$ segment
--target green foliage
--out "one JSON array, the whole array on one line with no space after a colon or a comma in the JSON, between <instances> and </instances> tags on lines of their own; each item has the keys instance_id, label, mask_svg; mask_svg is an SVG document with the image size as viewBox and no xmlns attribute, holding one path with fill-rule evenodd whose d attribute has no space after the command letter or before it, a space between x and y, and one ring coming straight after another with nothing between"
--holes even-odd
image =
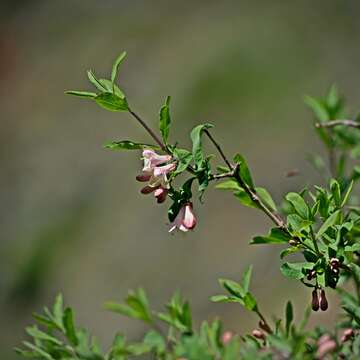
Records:
<instances>
[{"instance_id":1,"label":"green foliage","mask_svg":"<svg viewBox=\"0 0 360 360\"><path fill-rule=\"evenodd\" d=\"M128 140L124 140L122 141L113 141L105 144L104 147L105 148L117 151L120 150L138 150L148 148L152 148L156 149L159 148L153 145L138 143L133 142Z\"/></svg>"},{"instance_id":2,"label":"green foliage","mask_svg":"<svg viewBox=\"0 0 360 360\"><path fill-rule=\"evenodd\" d=\"M34 314L37 324L25 329L32 341L23 341L23 349L16 349L19 354L27 358L53 360L120 360L146 356L162 360L183 359L191 360L282 359L318 359L328 355L334 358L360 358L360 207L353 190L360 177L360 165L356 164L360 157L360 133L359 116L350 122L345 119L344 102L336 87L332 86L324 98L305 97L305 101L314 114L316 130L328 153L331 177L326 179L324 184L285 194L282 208L278 209L271 195L265 188L255 186L248 164L242 155L236 153L231 164L220 146L209 131L214 125L202 123L191 130L192 150L168 142L171 122L168 96L160 110L159 119L159 136L151 130L144 120L130 109L125 94L115 82L119 69L126 55L124 51L114 62L110 79L99 79L90 69L87 75L96 92L80 91L68 91L67 94L92 100L104 109L117 112L126 111L138 121L155 141L156 145L140 143L128 140L110 142L104 146L112 150L137 150L152 149L161 150L165 156L148 151L143 154L148 171L137 180L144 182L147 177L159 181L149 185L160 189L169 196L172 201L168 211L168 219L173 222L181 210L192 208L192 184L197 180L200 199L212 181L222 180L216 188L231 191L241 204L263 212L274 224L267 236L255 236L250 244L278 244L283 246L280 251L280 258L291 258L280 266L280 271L286 278L297 281L311 289L311 300L299 325L294 320L294 308L290 301L286 302L284 319L275 317L271 324L260 310L258 301L250 290L252 267L248 267L239 282L228 279L220 279L219 283L226 293L210 297L212 301L218 303L236 303L255 314L259 318L258 329L242 336L227 331L223 332L220 320L202 323L199 330L194 326L189 302L176 293L166 305L164 312L151 310L145 291L141 288L129 292L123 303L107 302L104 307L113 312L144 322L149 329L140 341L128 341L121 332L117 333L109 350L104 353L96 342L85 330L75 326L73 309L64 306L62 295L57 297L51 311L45 307L43 315ZM328 307L326 292L329 288L337 290L343 311L341 321L337 322L333 331L317 327L309 331L305 330L310 313L309 309L326 311ZM207 154L203 147L204 133L218 151L226 167L217 165L214 173L210 162L214 155ZM326 164L323 158L313 154L310 159L316 169L325 174ZM350 280L355 284L355 294L340 287ZM186 173L190 173L181 186L176 186L176 177L182 174L185 178Z\"/></svg>"},{"instance_id":3,"label":"green foliage","mask_svg":"<svg viewBox=\"0 0 360 360\"><path fill-rule=\"evenodd\" d=\"M160 118L159 127L164 143L167 144L168 140L169 133L170 127L171 122L169 105L170 103L170 96L168 96L165 103L162 107L160 111Z\"/></svg>"}]
</instances>

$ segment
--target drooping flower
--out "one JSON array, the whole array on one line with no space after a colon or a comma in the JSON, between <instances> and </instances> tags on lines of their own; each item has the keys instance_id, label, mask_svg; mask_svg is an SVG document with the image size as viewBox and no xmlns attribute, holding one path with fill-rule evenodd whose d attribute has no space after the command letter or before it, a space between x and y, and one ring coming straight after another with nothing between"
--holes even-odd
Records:
<instances>
[{"instance_id":1,"label":"drooping flower","mask_svg":"<svg viewBox=\"0 0 360 360\"><path fill-rule=\"evenodd\" d=\"M349 340L354 337L354 330L352 328L349 328L345 329L341 338L341 342L343 343L348 341Z\"/></svg>"},{"instance_id":2,"label":"drooping flower","mask_svg":"<svg viewBox=\"0 0 360 360\"><path fill-rule=\"evenodd\" d=\"M318 311L320 306L319 301L317 290L318 289L314 289L312 292L312 300L311 304L313 312L314 311Z\"/></svg>"},{"instance_id":3,"label":"drooping flower","mask_svg":"<svg viewBox=\"0 0 360 360\"><path fill-rule=\"evenodd\" d=\"M336 342L332 339L331 339L329 335L325 334L319 339L317 345L318 345L318 349L316 355L318 359L323 359L327 354L331 353L335 350L337 346Z\"/></svg>"},{"instance_id":4,"label":"drooping flower","mask_svg":"<svg viewBox=\"0 0 360 360\"><path fill-rule=\"evenodd\" d=\"M157 200L157 203L163 203L166 199L168 193L168 189L166 189L160 186L161 187L157 188L154 192L154 195Z\"/></svg>"},{"instance_id":5,"label":"drooping flower","mask_svg":"<svg viewBox=\"0 0 360 360\"><path fill-rule=\"evenodd\" d=\"M195 228L196 224L197 223L196 218L193 212L193 206L191 202L186 202L181 208L179 212L173 222L171 223L169 232L171 232L175 230L175 229L179 229L181 231L186 232Z\"/></svg>"},{"instance_id":6,"label":"drooping flower","mask_svg":"<svg viewBox=\"0 0 360 360\"><path fill-rule=\"evenodd\" d=\"M165 201L168 193L169 186L168 174L175 170L176 166L175 162L171 162L172 158L171 155L161 155L157 154L154 150L150 149L144 149L142 154L144 162L143 173L137 176L136 179L141 182L149 182L146 186L141 189L141 193L146 194L154 192L154 195L158 203L161 203Z\"/></svg>"},{"instance_id":7,"label":"drooping flower","mask_svg":"<svg viewBox=\"0 0 360 360\"><path fill-rule=\"evenodd\" d=\"M326 298L325 291L323 288L320 293L320 297L319 301L320 307L322 311L326 311L328 308L328 302Z\"/></svg>"},{"instance_id":8,"label":"drooping flower","mask_svg":"<svg viewBox=\"0 0 360 360\"><path fill-rule=\"evenodd\" d=\"M144 163L143 171L146 172L152 172L154 168L155 167L159 165L163 164L171 160L172 159L171 155L161 155L157 154L154 150L150 149L144 149L142 155L143 155Z\"/></svg>"}]
</instances>

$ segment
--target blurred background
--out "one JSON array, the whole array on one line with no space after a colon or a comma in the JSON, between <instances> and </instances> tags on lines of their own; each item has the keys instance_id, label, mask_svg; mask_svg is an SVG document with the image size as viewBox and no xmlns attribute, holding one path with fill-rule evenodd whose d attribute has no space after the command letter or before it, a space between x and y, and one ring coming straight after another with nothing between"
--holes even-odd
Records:
<instances>
[{"instance_id":1,"label":"blurred background","mask_svg":"<svg viewBox=\"0 0 360 360\"><path fill-rule=\"evenodd\" d=\"M1 0L0 5L0 315L0 358L6 360L17 359L12 350L25 337L23 327L31 322L31 313L51 304L56 293L62 291L67 302L75 308L77 321L91 330L106 347L117 330L126 331L131 339L140 337L145 329L141 324L104 311L101 305L107 300L121 300L130 288L144 286L151 299L152 306L158 310L177 288L191 301L196 322L221 316L227 329L244 332L256 326L256 317L235 305L211 304L208 298L220 291L217 280L220 276L239 279L246 266L254 264L253 290L264 313L281 315L288 296L298 307L297 315L310 298L309 290L281 276L279 269L279 248L266 246L250 247L248 243L253 235L266 233L271 224L260 212L242 207L230 194L210 189L205 196L205 205L195 204L199 224L193 233L169 235L167 231L166 205L158 206L153 199L139 194L140 185L134 179L141 167L138 152L111 152L101 148L105 141L127 139L149 142L148 137L126 113L109 113L89 101L65 96L65 89L90 89L85 71L92 67L100 77L108 77L114 58L125 49L129 54L120 71L119 80L133 108L155 127L158 121L158 112L167 94L172 96L172 139L189 146L189 130L198 123L210 122L216 125L216 137L230 156L239 151L248 158L257 184L268 188L279 203L283 193L321 180L305 159L310 152L322 153L323 149L313 133L311 115L303 103L303 94L321 96L333 82L347 95L349 108L355 112L359 103L360 44L359 2L355 0L198 1L80 0ZM333 297L330 312L312 315L312 323L331 324L335 319L336 301ZM295 168L300 170L300 176L287 179L286 172Z\"/></svg>"}]
</instances>

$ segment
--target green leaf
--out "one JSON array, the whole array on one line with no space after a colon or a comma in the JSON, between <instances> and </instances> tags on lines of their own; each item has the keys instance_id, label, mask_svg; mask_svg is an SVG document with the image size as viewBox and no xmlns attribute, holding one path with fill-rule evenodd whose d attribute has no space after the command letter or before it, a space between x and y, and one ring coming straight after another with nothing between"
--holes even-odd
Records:
<instances>
[{"instance_id":1,"label":"green leaf","mask_svg":"<svg viewBox=\"0 0 360 360\"><path fill-rule=\"evenodd\" d=\"M294 192L291 192L286 195L286 200L290 202L294 208L298 215L300 215L303 219L307 220L309 217L309 209L303 198L298 194Z\"/></svg>"},{"instance_id":2,"label":"green leaf","mask_svg":"<svg viewBox=\"0 0 360 360\"><path fill-rule=\"evenodd\" d=\"M161 354L165 352L166 348L166 343L164 339L160 333L154 330L150 330L145 336L143 340L143 343L148 346L149 346L155 350L157 354Z\"/></svg>"},{"instance_id":3,"label":"green leaf","mask_svg":"<svg viewBox=\"0 0 360 360\"><path fill-rule=\"evenodd\" d=\"M289 263L285 262L287 263L282 264L280 268L281 271L284 276L290 279L294 279L299 280L303 278L304 278L305 274L304 275L303 269L311 269L313 265L305 262L297 263Z\"/></svg>"},{"instance_id":4,"label":"green leaf","mask_svg":"<svg viewBox=\"0 0 360 360\"><path fill-rule=\"evenodd\" d=\"M288 338L289 334L290 328L292 322L294 318L293 309L292 303L289 300L286 305L285 315L286 319L286 335Z\"/></svg>"},{"instance_id":5,"label":"green leaf","mask_svg":"<svg viewBox=\"0 0 360 360\"><path fill-rule=\"evenodd\" d=\"M250 188L254 190L254 185L249 168L245 159L241 154L236 154L234 157L234 162L239 165L239 174L241 178Z\"/></svg>"},{"instance_id":6,"label":"green leaf","mask_svg":"<svg viewBox=\"0 0 360 360\"><path fill-rule=\"evenodd\" d=\"M239 298L235 296L221 295L213 295L215 296L211 296L210 300L213 302L218 303L238 302L239 302ZM243 303L242 300L241 303Z\"/></svg>"},{"instance_id":7,"label":"green leaf","mask_svg":"<svg viewBox=\"0 0 360 360\"><path fill-rule=\"evenodd\" d=\"M359 286L360 286L360 266L354 263L353 263L351 264L350 265L350 266L352 273L354 279Z\"/></svg>"},{"instance_id":8,"label":"green leaf","mask_svg":"<svg viewBox=\"0 0 360 360\"><path fill-rule=\"evenodd\" d=\"M100 79L99 81L102 86L106 89L106 92L112 93L118 96L123 99L125 99L125 95L122 91L117 85L112 83L110 80L104 79Z\"/></svg>"},{"instance_id":9,"label":"green leaf","mask_svg":"<svg viewBox=\"0 0 360 360\"><path fill-rule=\"evenodd\" d=\"M148 307L149 307L148 301L145 293L143 289L139 288L136 292L130 290L126 299L125 300L126 304L121 304L113 302L109 302L105 303L104 307L109 311L116 312L129 317L142 320L147 323L151 323L152 321L151 313Z\"/></svg>"},{"instance_id":10,"label":"green leaf","mask_svg":"<svg viewBox=\"0 0 360 360\"><path fill-rule=\"evenodd\" d=\"M102 84L100 82L95 75L92 70L88 70L87 73L89 81L99 90L102 92L106 91L106 87Z\"/></svg>"},{"instance_id":11,"label":"green leaf","mask_svg":"<svg viewBox=\"0 0 360 360\"><path fill-rule=\"evenodd\" d=\"M234 193L234 196L239 200L242 205L252 208L258 208L258 204L252 200L248 193L244 190L241 187L240 190Z\"/></svg>"},{"instance_id":12,"label":"green leaf","mask_svg":"<svg viewBox=\"0 0 360 360\"><path fill-rule=\"evenodd\" d=\"M78 96L76 97L90 98L94 98L98 95L97 94L92 92L82 91L68 90L70 91L66 91L65 94L69 95Z\"/></svg>"},{"instance_id":13,"label":"green leaf","mask_svg":"<svg viewBox=\"0 0 360 360\"><path fill-rule=\"evenodd\" d=\"M264 188L260 187L257 187L255 188L256 192L262 201L273 210L276 211L277 211L276 205L268 191Z\"/></svg>"},{"instance_id":14,"label":"green leaf","mask_svg":"<svg viewBox=\"0 0 360 360\"><path fill-rule=\"evenodd\" d=\"M118 72L119 65L122 63L126 56L126 52L124 51L118 56L113 65L111 75L111 82L114 83Z\"/></svg>"},{"instance_id":15,"label":"green leaf","mask_svg":"<svg viewBox=\"0 0 360 360\"><path fill-rule=\"evenodd\" d=\"M330 182L330 186L331 192L333 196L334 201L337 207L340 207L341 205L341 193L340 184L334 179L333 178Z\"/></svg>"},{"instance_id":16,"label":"green leaf","mask_svg":"<svg viewBox=\"0 0 360 360\"><path fill-rule=\"evenodd\" d=\"M202 124L197 126L191 131L191 132L190 136L193 144L192 151L194 159L194 161L198 169L201 169L205 160L205 157L203 153L202 147L202 143L201 138L204 130L209 129L213 127L213 125L209 124Z\"/></svg>"},{"instance_id":17,"label":"green leaf","mask_svg":"<svg viewBox=\"0 0 360 360\"><path fill-rule=\"evenodd\" d=\"M312 225L313 221L308 220L304 220L303 218L296 214L291 214L287 216L287 222L291 229L294 231L295 235L300 235L300 233L304 230L308 230L309 226Z\"/></svg>"},{"instance_id":18,"label":"green leaf","mask_svg":"<svg viewBox=\"0 0 360 360\"><path fill-rule=\"evenodd\" d=\"M169 105L170 103L170 96L168 96L165 103L160 110L160 116L159 127L164 143L167 144L171 122Z\"/></svg>"},{"instance_id":19,"label":"green leaf","mask_svg":"<svg viewBox=\"0 0 360 360\"><path fill-rule=\"evenodd\" d=\"M316 235L316 239L320 238L329 228L338 223L339 219L341 215L341 211L339 210L337 210L329 217L327 219L320 228Z\"/></svg>"},{"instance_id":20,"label":"green leaf","mask_svg":"<svg viewBox=\"0 0 360 360\"><path fill-rule=\"evenodd\" d=\"M329 116L325 105L322 101L309 96L306 96L304 100L306 104L307 105L311 108L317 118L322 122L328 121L329 120Z\"/></svg>"},{"instance_id":21,"label":"green leaf","mask_svg":"<svg viewBox=\"0 0 360 360\"><path fill-rule=\"evenodd\" d=\"M232 295L236 297L240 298L244 297L246 293L240 284L232 280L226 279L219 279L219 281L220 285Z\"/></svg>"},{"instance_id":22,"label":"green leaf","mask_svg":"<svg viewBox=\"0 0 360 360\"><path fill-rule=\"evenodd\" d=\"M111 111L127 111L129 110L126 98L122 98L112 93L108 92L104 92L96 96L95 100L98 104L99 105L105 109Z\"/></svg>"},{"instance_id":23,"label":"green leaf","mask_svg":"<svg viewBox=\"0 0 360 360\"><path fill-rule=\"evenodd\" d=\"M63 318L63 322L65 330L66 337L68 338L72 345L76 346L78 345L78 341L76 333L76 331L74 323L74 317L73 312L71 308L66 308L64 312Z\"/></svg>"},{"instance_id":24,"label":"green leaf","mask_svg":"<svg viewBox=\"0 0 360 360\"><path fill-rule=\"evenodd\" d=\"M288 242L291 238L289 235L282 230L278 228L272 228L270 232L267 236L258 236L254 237L250 243L251 244L281 244L288 243Z\"/></svg>"},{"instance_id":25,"label":"green leaf","mask_svg":"<svg viewBox=\"0 0 360 360\"><path fill-rule=\"evenodd\" d=\"M343 198L341 205L341 207L344 207L346 204L348 200L352 190L354 183L354 181L352 180L349 185Z\"/></svg>"},{"instance_id":26,"label":"green leaf","mask_svg":"<svg viewBox=\"0 0 360 360\"><path fill-rule=\"evenodd\" d=\"M54 337L40 330L39 329L37 326L26 327L26 332L32 337L36 340L45 341L47 341L60 346L62 345L62 342Z\"/></svg>"},{"instance_id":27,"label":"green leaf","mask_svg":"<svg viewBox=\"0 0 360 360\"><path fill-rule=\"evenodd\" d=\"M175 158L178 162L177 167L173 174L177 175L185 171L193 160L193 156L191 152L185 149L174 148L173 153L172 153Z\"/></svg>"},{"instance_id":28,"label":"green leaf","mask_svg":"<svg viewBox=\"0 0 360 360\"><path fill-rule=\"evenodd\" d=\"M223 190L231 190L240 191L244 191L237 182L238 181L233 180L229 179L231 180L226 180L220 183L216 184L215 188Z\"/></svg>"},{"instance_id":29,"label":"green leaf","mask_svg":"<svg viewBox=\"0 0 360 360\"><path fill-rule=\"evenodd\" d=\"M63 298L62 294L58 294L55 299L55 301L53 307L53 315L54 321L62 330L63 328L63 316L64 312L63 311L64 305Z\"/></svg>"},{"instance_id":30,"label":"green leaf","mask_svg":"<svg viewBox=\"0 0 360 360\"><path fill-rule=\"evenodd\" d=\"M252 265L250 265L245 271L243 275L241 283L242 287L246 293L249 289L252 272Z\"/></svg>"},{"instance_id":31,"label":"green leaf","mask_svg":"<svg viewBox=\"0 0 360 360\"><path fill-rule=\"evenodd\" d=\"M280 258L282 259L287 256L293 254L294 254L302 250L304 248L301 246L291 246L291 247L284 249L280 254Z\"/></svg>"},{"instance_id":32,"label":"green leaf","mask_svg":"<svg viewBox=\"0 0 360 360\"><path fill-rule=\"evenodd\" d=\"M128 140L124 140L122 141L113 141L105 144L104 147L105 148L118 151L119 150L138 150L148 148L158 148L157 146L146 144L140 143L136 143Z\"/></svg>"},{"instance_id":33,"label":"green leaf","mask_svg":"<svg viewBox=\"0 0 360 360\"><path fill-rule=\"evenodd\" d=\"M257 302L254 296L249 292L247 292L244 297L244 300L243 298L245 308L250 311L257 311Z\"/></svg>"}]
</instances>

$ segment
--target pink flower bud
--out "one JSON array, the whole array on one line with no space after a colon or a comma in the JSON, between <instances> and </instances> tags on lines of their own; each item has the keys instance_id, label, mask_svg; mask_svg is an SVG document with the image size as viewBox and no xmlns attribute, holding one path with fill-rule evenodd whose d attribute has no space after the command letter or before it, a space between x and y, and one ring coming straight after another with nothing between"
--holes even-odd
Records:
<instances>
[{"instance_id":1,"label":"pink flower bud","mask_svg":"<svg viewBox=\"0 0 360 360\"><path fill-rule=\"evenodd\" d=\"M148 186L143 187L140 191L143 194L149 194L155 191L156 189L156 187Z\"/></svg>"},{"instance_id":2,"label":"pink flower bud","mask_svg":"<svg viewBox=\"0 0 360 360\"><path fill-rule=\"evenodd\" d=\"M320 307L322 311L326 311L328 308L328 302L326 298L325 292L326 291L322 289L320 295L320 299L319 301Z\"/></svg>"},{"instance_id":3,"label":"pink flower bud","mask_svg":"<svg viewBox=\"0 0 360 360\"><path fill-rule=\"evenodd\" d=\"M329 342L327 341L331 340L331 337L327 334L322 335L319 339L318 338L317 345L320 346L324 343Z\"/></svg>"},{"instance_id":4,"label":"pink flower bud","mask_svg":"<svg viewBox=\"0 0 360 360\"><path fill-rule=\"evenodd\" d=\"M336 349L337 346L335 341L330 339L324 342L319 346L316 354L317 358L322 359L324 358L324 356L332 352Z\"/></svg>"},{"instance_id":5,"label":"pink flower bud","mask_svg":"<svg viewBox=\"0 0 360 360\"><path fill-rule=\"evenodd\" d=\"M177 228L178 229L184 232L191 230L195 227L197 222L194 214L192 209L193 207L191 202L188 202L182 206L174 221L171 223L169 232L171 232Z\"/></svg>"},{"instance_id":6,"label":"pink flower bud","mask_svg":"<svg viewBox=\"0 0 360 360\"><path fill-rule=\"evenodd\" d=\"M233 336L233 333L231 331L227 331L223 333L221 339L222 344L224 345L228 344L231 340Z\"/></svg>"},{"instance_id":7,"label":"pink flower bud","mask_svg":"<svg viewBox=\"0 0 360 360\"><path fill-rule=\"evenodd\" d=\"M354 335L354 330L351 328L347 328L349 329L345 329L341 338L341 342L343 343L351 339Z\"/></svg>"},{"instance_id":8,"label":"pink flower bud","mask_svg":"<svg viewBox=\"0 0 360 360\"><path fill-rule=\"evenodd\" d=\"M151 176L150 174L143 173L143 174L136 176L136 180L140 182L146 182L150 180Z\"/></svg>"},{"instance_id":9,"label":"pink flower bud","mask_svg":"<svg viewBox=\"0 0 360 360\"><path fill-rule=\"evenodd\" d=\"M265 336L266 337L264 332L263 331L258 329L254 329L252 332L252 336L253 336L258 339L263 340L265 340Z\"/></svg>"},{"instance_id":10,"label":"pink flower bud","mask_svg":"<svg viewBox=\"0 0 360 360\"><path fill-rule=\"evenodd\" d=\"M313 312L314 311L318 311L319 309L319 301L318 294L316 289L315 288L312 292L312 300L311 304Z\"/></svg>"},{"instance_id":11,"label":"pink flower bud","mask_svg":"<svg viewBox=\"0 0 360 360\"><path fill-rule=\"evenodd\" d=\"M162 187L158 187L154 192L154 195L157 199L157 203L163 203L166 199L168 192L168 190Z\"/></svg>"}]
</instances>

